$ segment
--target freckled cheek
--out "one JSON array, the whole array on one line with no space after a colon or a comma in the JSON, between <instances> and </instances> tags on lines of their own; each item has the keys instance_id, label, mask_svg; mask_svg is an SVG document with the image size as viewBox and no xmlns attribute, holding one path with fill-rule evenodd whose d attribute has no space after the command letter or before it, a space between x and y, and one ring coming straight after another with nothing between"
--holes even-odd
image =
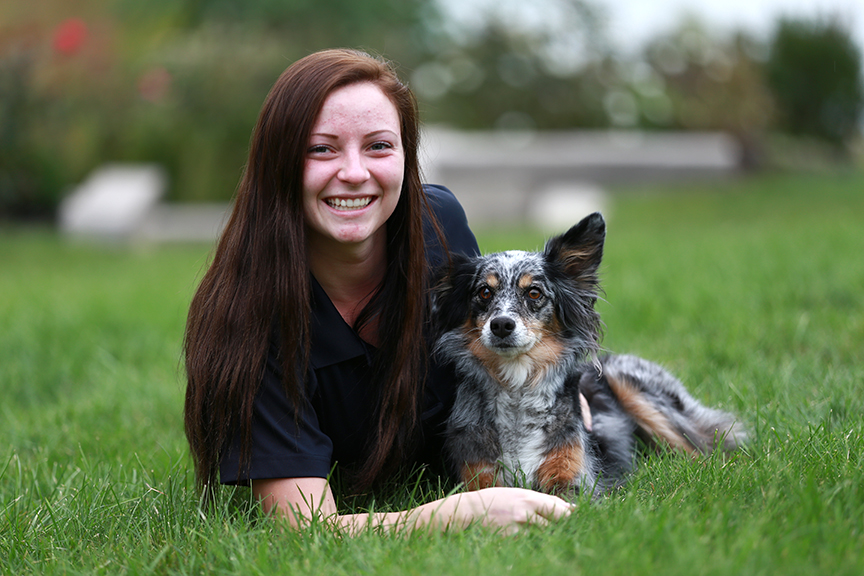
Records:
<instances>
[{"instance_id":1,"label":"freckled cheek","mask_svg":"<svg viewBox=\"0 0 864 576\"><path fill-rule=\"evenodd\" d=\"M379 181L383 187L392 190L401 190L404 177L404 162L400 157L397 161L389 162L382 166L378 169L373 171L373 173Z\"/></svg>"},{"instance_id":2,"label":"freckled cheek","mask_svg":"<svg viewBox=\"0 0 864 576\"><path fill-rule=\"evenodd\" d=\"M323 191L328 181L332 179L333 173L320 163L307 161L304 169L303 188L303 201L308 205L315 204L318 200L318 195Z\"/></svg>"}]
</instances>

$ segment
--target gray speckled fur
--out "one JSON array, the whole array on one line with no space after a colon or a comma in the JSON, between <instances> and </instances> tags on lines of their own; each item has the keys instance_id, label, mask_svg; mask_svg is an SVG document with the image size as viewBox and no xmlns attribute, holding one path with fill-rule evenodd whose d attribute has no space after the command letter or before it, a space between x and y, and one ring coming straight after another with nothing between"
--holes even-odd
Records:
<instances>
[{"instance_id":1,"label":"gray speckled fur","mask_svg":"<svg viewBox=\"0 0 864 576\"><path fill-rule=\"evenodd\" d=\"M633 356L615 355L597 358L600 320L593 308L599 288L597 276L605 233L605 222L595 213L561 236L551 239L542 253L511 251L475 258L457 258L433 291L433 315L438 323L437 355L454 364L461 379L447 427L445 446L456 470L468 463L494 463L495 484L540 487L537 471L551 450L576 443L584 449L584 458L568 489L596 494L621 483L636 462L639 440L651 445L661 434L627 409L634 402L656 416L655 420L666 422L689 451L710 452L715 446L734 451L747 436L733 415L703 406L691 396L681 382L658 365ZM579 401L580 390L588 400L593 420L592 432L586 431ZM623 381L632 403L628 404L617 395ZM527 294L531 288L542 293L536 300ZM540 361L553 355L554 361Z\"/></svg>"},{"instance_id":2,"label":"gray speckled fur","mask_svg":"<svg viewBox=\"0 0 864 576\"><path fill-rule=\"evenodd\" d=\"M701 452L709 452L717 446L726 451L732 451L747 440L747 433L742 423L737 421L734 415L703 405L693 397L679 380L659 365L632 355L613 355L602 359L603 378L607 380L611 378L628 381L641 391L656 409L669 419L673 426ZM583 377L583 390L587 391L591 389L587 372ZM603 416L602 410L597 416Z\"/></svg>"}]
</instances>

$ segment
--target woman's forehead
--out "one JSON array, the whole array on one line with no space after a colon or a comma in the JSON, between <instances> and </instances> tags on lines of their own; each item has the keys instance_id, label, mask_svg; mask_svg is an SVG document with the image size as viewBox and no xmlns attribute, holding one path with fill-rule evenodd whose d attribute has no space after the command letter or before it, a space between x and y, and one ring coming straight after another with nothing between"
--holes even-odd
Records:
<instances>
[{"instance_id":1,"label":"woman's forehead","mask_svg":"<svg viewBox=\"0 0 864 576\"><path fill-rule=\"evenodd\" d=\"M329 94L320 111L313 127L312 133L328 133L335 130L362 125L372 130L389 130L398 135L400 131L400 120L398 111L388 96L376 85L370 82L363 82L338 88Z\"/></svg>"}]
</instances>

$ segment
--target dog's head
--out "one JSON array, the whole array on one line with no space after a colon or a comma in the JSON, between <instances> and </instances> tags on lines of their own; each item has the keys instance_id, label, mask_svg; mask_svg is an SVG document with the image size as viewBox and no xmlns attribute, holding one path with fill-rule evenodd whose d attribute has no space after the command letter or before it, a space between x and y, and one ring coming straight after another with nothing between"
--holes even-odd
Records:
<instances>
[{"instance_id":1,"label":"dog's head","mask_svg":"<svg viewBox=\"0 0 864 576\"><path fill-rule=\"evenodd\" d=\"M594 308L599 288L598 269L602 256L606 224L599 213L594 213L563 234L550 239L541 253L510 251L472 258L455 255L450 270L441 277L433 291L433 318L439 335L461 333L468 350L487 365L530 358L532 365L554 361L564 352L582 354L594 352L598 348L600 320Z\"/></svg>"}]
</instances>

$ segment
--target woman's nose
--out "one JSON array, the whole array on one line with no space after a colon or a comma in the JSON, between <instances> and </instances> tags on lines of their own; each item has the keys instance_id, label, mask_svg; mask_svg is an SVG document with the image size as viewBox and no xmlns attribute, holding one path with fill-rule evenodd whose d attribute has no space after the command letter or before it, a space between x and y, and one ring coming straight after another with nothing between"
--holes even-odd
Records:
<instances>
[{"instance_id":1,"label":"woman's nose","mask_svg":"<svg viewBox=\"0 0 864 576\"><path fill-rule=\"evenodd\" d=\"M365 181L369 178L369 172L367 168L362 154L358 151L349 151L344 156L343 162L339 172L339 178L345 182L352 184L359 184Z\"/></svg>"}]
</instances>

